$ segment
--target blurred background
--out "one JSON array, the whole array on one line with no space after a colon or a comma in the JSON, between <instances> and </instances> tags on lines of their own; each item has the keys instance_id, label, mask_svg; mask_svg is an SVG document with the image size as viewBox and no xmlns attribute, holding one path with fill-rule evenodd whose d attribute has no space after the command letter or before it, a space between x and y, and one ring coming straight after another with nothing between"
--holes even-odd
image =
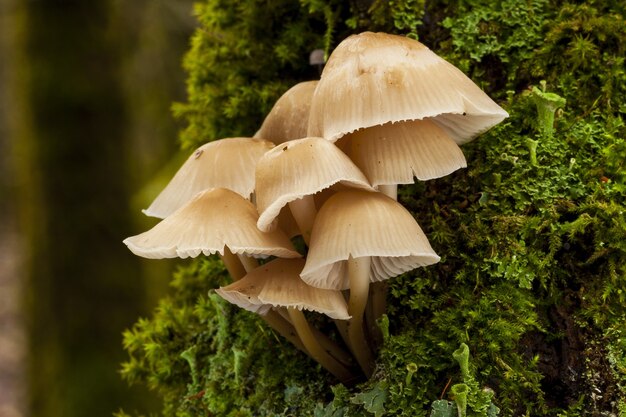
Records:
<instances>
[{"instance_id":1,"label":"blurred background","mask_svg":"<svg viewBox=\"0 0 626 417\"><path fill-rule=\"evenodd\" d=\"M176 125L170 113L171 103L185 99L182 59L195 24L190 0L0 0L0 417L53 416L109 416L122 407L125 411L159 409L151 394L129 386L119 377L119 364L124 358L121 333L140 317L148 315L167 286L173 263L166 261L145 262L131 254L122 243L123 238L141 232L157 222L139 213L158 192L162 179L175 169L177 156Z\"/></svg>"}]
</instances>

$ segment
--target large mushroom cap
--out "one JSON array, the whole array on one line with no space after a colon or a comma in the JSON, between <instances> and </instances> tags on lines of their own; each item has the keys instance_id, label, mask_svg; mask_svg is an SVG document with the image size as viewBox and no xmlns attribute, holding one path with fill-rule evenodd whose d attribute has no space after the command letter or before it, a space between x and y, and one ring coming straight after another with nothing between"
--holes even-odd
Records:
<instances>
[{"instance_id":1,"label":"large mushroom cap","mask_svg":"<svg viewBox=\"0 0 626 417\"><path fill-rule=\"evenodd\" d=\"M144 213L149 216L160 218L165 218L188 202L191 198L201 191L214 188L228 188L248 199L254 190L254 171L257 160L266 152L274 146L271 142L261 139L245 138L227 138L208 143L197 148L177 172L169 183Z\"/></svg>"},{"instance_id":2,"label":"large mushroom cap","mask_svg":"<svg viewBox=\"0 0 626 417\"><path fill-rule=\"evenodd\" d=\"M292 307L300 310L304 309L319 312L335 319L345 320L349 319L346 302L341 293L337 291L312 287L303 282L299 275L304 265L304 259L275 259L263 265L248 273L244 278L215 291L221 296L230 302L250 311L264 313L270 307Z\"/></svg>"},{"instance_id":3,"label":"large mushroom cap","mask_svg":"<svg viewBox=\"0 0 626 417\"><path fill-rule=\"evenodd\" d=\"M308 121L312 96L318 82L318 80L299 83L292 87L279 98L265 119L261 127L254 136L256 138L261 138L269 140L277 145L287 141L303 138L307 136Z\"/></svg>"},{"instance_id":4,"label":"large mushroom cap","mask_svg":"<svg viewBox=\"0 0 626 417\"><path fill-rule=\"evenodd\" d=\"M235 192L225 189L213 189L199 193L189 202L146 232L123 240L132 252L139 256L150 258L196 257L201 253L208 255L217 253L224 254L224 246L228 247L232 253L256 256L274 256L293 258L301 256L293 248L289 239L278 229L271 232L261 232L256 226L258 215L254 205Z\"/></svg>"},{"instance_id":5,"label":"large mushroom cap","mask_svg":"<svg viewBox=\"0 0 626 417\"><path fill-rule=\"evenodd\" d=\"M410 38L382 33L366 32L350 36L338 45L329 58L313 97L309 121L308 136L321 136L329 140L334 141L346 134L362 128L394 122L432 118L459 144L465 143L504 119L509 115L457 68L435 54L424 45Z\"/></svg>"},{"instance_id":6,"label":"large mushroom cap","mask_svg":"<svg viewBox=\"0 0 626 417\"><path fill-rule=\"evenodd\" d=\"M307 260L301 276L306 283L319 288L346 289L350 286L345 268L348 258L371 257L370 279L374 282L387 279L418 267L430 265L438 262L440 258L432 249L426 237L412 215L398 202L382 194L358 190L340 191L328 199L319 212L313 228Z\"/></svg>"},{"instance_id":7,"label":"large mushroom cap","mask_svg":"<svg viewBox=\"0 0 626 417\"><path fill-rule=\"evenodd\" d=\"M465 158L459 146L450 138L446 132L431 120L430 119L387 124L359 130L344 137L350 144L346 152L367 177L372 186L414 183L414 176L423 181L442 177L467 166Z\"/></svg>"},{"instance_id":8,"label":"large mushroom cap","mask_svg":"<svg viewBox=\"0 0 626 417\"><path fill-rule=\"evenodd\" d=\"M285 205L304 196L312 195L337 183L342 183L353 187L372 190L365 177L349 158L333 144L321 138L305 138L287 142L277 146L263 156L257 163L256 176L256 200L259 216L258 227L262 230L269 230L273 221Z\"/></svg>"}]
</instances>

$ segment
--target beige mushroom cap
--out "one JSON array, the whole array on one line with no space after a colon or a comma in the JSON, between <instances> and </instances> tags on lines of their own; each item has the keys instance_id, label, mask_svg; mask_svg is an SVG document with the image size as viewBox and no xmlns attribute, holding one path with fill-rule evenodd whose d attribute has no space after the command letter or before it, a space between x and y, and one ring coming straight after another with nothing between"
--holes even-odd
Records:
<instances>
[{"instance_id":1,"label":"beige mushroom cap","mask_svg":"<svg viewBox=\"0 0 626 417\"><path fill-rule=\"evenodd\" d=\"M274 146L271 142L261 139L245 138L227 138L214 141L201 146L193 153L181 167L169 183L144 212L146 215L159 218L165 218L185 204L200 191L215 188L228 188L248 199L254 190L254 171L257 160L266 152Z\"/></svg>"},{"instance_id":2,"label":"beige mushroom cap","mask_svg":"<svg viewBox=\"0 0 626 417\"><path fill-rule=\"evenodd\" d=\"M436 124L430 119L391 123L360 130L347 135L342 139L351 142L347 153L368 179L372 186L414 183L414 176L423 181L442 177L467 166L463 153L457 144Z\"/></svg>"},{"instance_id":3,"label":"beige mushroom cap","mask_svg":"<svg viewBox=\"0 0 626 417\"><path fill-rule=\"evenodd\" d=\"M365 177L349 158L333 144L321 138L312 137L286 142L277 146L265 154L257 163L256 176L256 200L259 217L257 225L262 230L268 230L272 227L272 223L286 204L302 197L314 194L339 182L353 187L370 190L372 189Z\"/></svg>"},{"instance_id":4,"label":"beige mushroom cap","mask_svg":"<svg viewBox=\"0 0 626 417\"><path fill-rule=\"evenodd\" d=\"M224 254L224 246L228 247L232 253L256 256L275 256L289 258L301 257L293 248L289 239L278 229L271 232L261 232L256 226L258 214L253 204L235 192L225 189L205 190L198 194L189 202L146 232L123 240L132 252L139 256L150 258L196 257L201 253L208 255L217 253Z\"/></svg>"},{"instance_id":5,"label":"beige mushroom cap","mask_svg":"<svg viewBox=\"0 0 626 417\"><path fill-rule=\"evenodd\" d=\"M240 279L227 286L214 290L217 294L227 301L243 309L257 314L264 315L270 310L272 306L264 303L259 300L258 296L263 287L263 279L255 279L249 278L255 269Z\"/></svg>"},{"instance_id":6,"label":"beige mushroom cap","mask_svg":"<svg viewBox=\"0 0 626 417\"><path fill-rule=\"evenodd\" d=\"M371 265L370 278L372 282L381 281L399 275L412 269L437 263L440 258L433 250L423 232L411 214L398 202L380 193L375 193L357 190L339 192L328 199L319 212L312 231L310 246L305 266L301 274L302 279L312 286L331 289L347 289L349 285L347 274L347 262L348 258L371 257Z\"/></svg>"},{"instance_id":7,"label":"beige mushroom cap","mask_svg":"<svg viewBox=\"0 0 626 417\"><path fill-rule=\"evenodd\" d=\"M303 138L307 136L308 120L312 96L318 82L318 80L298 83L288 90L279 98L265 119L261 127L254 136L256 138L261 138L269 140L277 145L290 140Z\"/></svg>"},{"instance_id":8,"label":"beige mushroom cap","mask_svg":"<svg viewBox=\"0 0 626 417\"><path fill-rule=\"evenodd\" d=\"M230 302L250 311L264 313L271 307L291 307L300 310L310 310L325 314L334 319L346 320L350 318L345 299L339 291L318 288L312 287L303 282L299 275L304 265L304 259L275 259L253 270L240 280L216 290L218 294Z\"/></svg>"},{"instance_id":9,"label":"beige mushroom cap","mask_svg":"<svg viewBox=\"0 0 626 417\"><path fill-rule=\"evenodd\" d=\"M339 44L330 56L313 97L310 113L308 136L319 136L334 141L346 134L362 128L393 122L431 118L438 124L459 144L466 143L482 132L503 120L509 115L457 68L438 56L418 41L401 36L379 33L365 32L349 37Z\"/></svg>"}]
</instances>

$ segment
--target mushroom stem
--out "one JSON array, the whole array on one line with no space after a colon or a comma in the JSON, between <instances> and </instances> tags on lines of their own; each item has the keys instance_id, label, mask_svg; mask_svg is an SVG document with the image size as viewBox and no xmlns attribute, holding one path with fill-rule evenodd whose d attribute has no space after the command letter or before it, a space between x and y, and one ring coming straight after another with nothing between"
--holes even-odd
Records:
<instances>
[{"instance_id":1,"label":"mushroom stem","mask_svg":"<svg viewBox=\"0 0 626 417\"><path fill-rule=\"evenodd\" d=\"M350 367L353 362L353 357L327 336L316 328L312 326L309 326L315 337L326 351L336 359L346 366ZM287 308L281 307L276 307L272 310L280 315L284 319L291 323L291 319L287 310ZM339 328L340 323L347 324L346 320L333 320ZM346 339L343 341L347 340L347 326L346 329Z\"/></svg>"},{"instance_id":2,"label":"mushroom stem","mask_svg":"<svg viewBox=\"0 0 626 417\"><path fill-rule=\"evenodd\" d=\"M397 201L397 184L393 184L385 185L382 184L378 186L378 190L382 193L393 199Z\"/></svg>"},{"instance_id":3,"label":"mushroom stem","mask_svg":"<svg viewBox=\"0 0 626 417\"><path fill-rule=\"evenodd\" d=\"M274 330L294 345L294 346L308 355L310 354L300 339L297 332L292 325L279 314L272 310L265 314L260 317Z\"/></svg>"},{"instance_id":4,"label":"mushroom stem","mask_svg":"<svg viewBox=\"0 0 626 417\"><path fill-rule=\"evenodd\" d=\"M374 361L365 336L363 322L364 311L368 300L369 287L370 281L369 277L371 261L371 257L365 257L353 258L350 256L348 260L348 272L350 284L350 297L348 306L348 310L351 317L348 330L349 334L350 344L357 361L365 374L368 378L372 375L374 367Z\"/></svg>"},{"instance_id":5,"label":"mushroom stem","mask_svg":"<svg viewBox=\"0 0 626 417\"><path fill-rule=\"evenodd\" d=\"M237 281L245 276L247 271L242 264L239 257L231 252L229 248L226 245L224 248L224 255L220 254L220 257L224 264L226 269L231 277L233 281Z\"/></svg>"},{"instance_id":6,"label":"mushroom stem","mask_svg":"<svg viewBox=\"0 0 626 417\"><path fill-rule=\"evenodd\" d=\"M349 370L326 351L320 344L309 326L303 313L299 310L289 306L288 312L295 329L311 357L314 359L341 381L342 383L346 384L355 378Z\"/></svg>"},{"instance_id":7,"label":"mushroom stem","mask_svg":"<svg viewBox=\"0 0 626 417\"><path fill-rule=\"evenodd\" d=\"M294 218L299 228L305 242L308 246L310 241L313 225L317 212L313 196L312 195L308 195L290 202L288 204Z\"/></svg>"},{"instance_id":8,"label":"mushroom stem","mask_svg":"<svg viewBox=\"0 0 626 417\"><path fill-rule=\"evenodd\" d=\"M338 332L340 336L348 348L350 348L350 342L348 334L348 322L345 320L333 320L336 326Z\"/></svg>"},{"instance_id":9,"label":"mushroom stem","mask_svg":"<svg viewBox=\"0 0 626 417\"><path fill-rule=\"evenodd\" d=\"M258 261L253 257L241 254L238 255L239 260L246 272L250 272L255 269L259 266Z\"/></svg>"}]
</instances>

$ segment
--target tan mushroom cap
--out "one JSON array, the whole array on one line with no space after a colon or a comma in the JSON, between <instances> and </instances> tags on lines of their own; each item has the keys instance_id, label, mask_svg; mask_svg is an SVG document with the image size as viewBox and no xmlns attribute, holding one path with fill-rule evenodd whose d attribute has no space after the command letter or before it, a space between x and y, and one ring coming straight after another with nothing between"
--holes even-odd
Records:
<instances>
[{"instance_id":1,"label":"tan mushroom cap","mask_svg":"<svg viewBox=\"0 0 626 417\"><path fill-rule=\"evenodd\" d=\"M258 215L254 205L235 192L225 189L205 190L198 194L188 203L163 220L147 232L127 238L124 242L132 252L139 256L150 258L196 257L201 253L208 255L218 253L223 255L225 245L235 254L245 254L253 256L275 256L289 258L301 257L293 248L289 239L278 229L271 232L261 232L256 226Z\"/></svg>"},{"instance_id":2,"label":"tan mushroom cap","mask_svg":"<svg viewBox=\"0 0 626 417\"><path fill-rule=\"evenodd\" d=\"M265 313L270 307L291 307L300 310L310 310L325 314L334 319L346 320L350 318L345 300L342 294L338 291L311 287L302 281L299 275L304 265L304 259L275 259L263 265L248 273L244 278L215 291L221 296L230 302L250 311Z\"/></svg>"},{"instance_id":3,"label":"tan mushroom cap","mask_svg":"<svg viewBox=\"0 0 626 417\"><path fill-rule=\"evenodd\" d=\"M504 119L509 115L457 68L438 56L418 41L401 36L379 33L366 32L349 37L339 44L330 56L313 97L310 113L308 136L319 136L334 141L346 134L364 128L394 122L432 118L440 126L459 144L465 143Z\"/></svg>"},{"instance_id":4,"label":"tan mushroom cap","mask_svg":"<svg viewBox=\"0 0 626 417\"><path fill-rule=\"evenodd\" d=\"M257 225L262 230L268 230L272 227L272 223L286 204L305 196L312 195L339 182L353 187L372 190L366 178L350 159L333 144L321 138L305 138L287 142L277 146L265 154L257 163L256 176L256 200L259 217Z\"/></svg>"},{"instance_id":5,"label":"tan mushroom cap","mask_svg":"<svg viewBox=\"0 0 626 417\"><path fill-rule=\"evenodd\" d=\"M255 279L246 279L255 271L251 271L247 275L227 286L215 290L215 292L228 302L248 311L258 314L264 315L270 310L272 306L268 304L265 304L259 300L258 295L262 288L262 284Z\"/></svg>"},{"instance_id":6,"label":"tan mushroom cap","mask_svg":"<svg viewBox=\"0 0 626 417\"><path fill-rule=\"evenodd\" d=\"M144 212L146 215L159 218L165 218L185 204L200 191L215 188L228 188L248 199L254 190L254 171L257 160L266 152L274 146L271 142L261 139L245 138L225 138L208 143L197 148L177 172L170 182Z\"/></svg>"},{"instance_id":7,"label":"tan mushroom cap","mask_svg":"<svg viewBox=\"0 0 626 417\"><path fill-rule=\"evenodd\" d=\"M366 176L373 186L397 184L410 184L414 182L414 176L423 181L442 177L467 166L463 153L457 144L436 124L431 119L391 123L360 130L347 135L343 138L350 141L350 147L346 152Z\"/></svg>"},{"instance_id":8,"label":"tan mushroom cap","mask_svg":"<svg viewBox=\"0 0 626 417\"><path fill-rule=\"evenodd\" d=\"M277 145L290 140L303 138L307 136L308 120L312 96L318 82L318 80L299 83L287 90L277 101L265 119L260 129L255 133L254 137L266 139L271 141Z\"/></svg>"},{"instance_id":9,"label":"tan mushroom cap","mask_svg":"<svg viewBox=\"0 0 626 417\"><path fill-rule=\"evenodd\" d=\"M348 258L371 257L371 265L370 278L372 282L380 281L396 276L413 269L437 263L440 258L433 250L423 232L411 214L398 202L382 194L357 190L339 192L328 199L318 214L313 228L309 250L305 266L301 274L302 279L312 286L331 289L348 289L347 262Z\"/></svg>"}]
</instances>

